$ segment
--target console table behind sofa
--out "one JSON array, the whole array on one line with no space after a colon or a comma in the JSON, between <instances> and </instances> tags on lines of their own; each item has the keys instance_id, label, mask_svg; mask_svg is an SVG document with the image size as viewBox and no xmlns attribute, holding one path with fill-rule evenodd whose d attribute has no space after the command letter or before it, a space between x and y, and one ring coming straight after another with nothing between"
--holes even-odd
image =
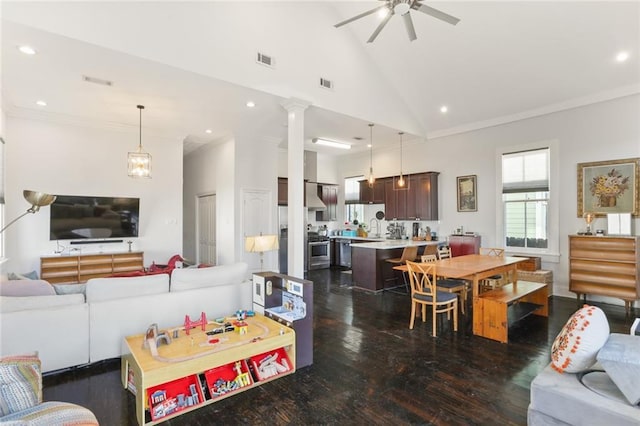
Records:
<instances>
[{"instance_id":1,"label":"console table behind sofa","mask_svg":"<svg viewBox=\"0 0 640 426\"><path fill-rule=\"evenodd\" d=\"M119 253L81 254L77 255L49 256L41 257L41 278L52 284L70 284L86 282L90 279L108 277L114 274L127 272L144 270L144 252L121 252Z\"/></svg>"}]
</instances>

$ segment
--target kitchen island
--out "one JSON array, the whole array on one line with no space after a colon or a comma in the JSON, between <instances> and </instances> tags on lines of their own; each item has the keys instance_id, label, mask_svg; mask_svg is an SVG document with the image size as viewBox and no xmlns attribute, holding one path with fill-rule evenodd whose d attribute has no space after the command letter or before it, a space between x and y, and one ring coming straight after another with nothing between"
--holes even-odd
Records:
<instances>
[{"instance_id":1,"label":"kitchen island","mask_svg":"<svg viewBox=\"0 0 640 426\"><path fill-rule=\"evenodd\" d=\"M423 253L428 246L436 247L440 244L447 244L443 241L424 241L402 240L386 240L382 241L358 243L351 244L352 270L352 278L353 286L359 288L369 291L376 292L385 290L385 279L392 277L395 272L392 268L392 265L384 261L387 259L401 257L403 249L408 246L418 246L418 257Z\"/></svg>"}]
</instances>

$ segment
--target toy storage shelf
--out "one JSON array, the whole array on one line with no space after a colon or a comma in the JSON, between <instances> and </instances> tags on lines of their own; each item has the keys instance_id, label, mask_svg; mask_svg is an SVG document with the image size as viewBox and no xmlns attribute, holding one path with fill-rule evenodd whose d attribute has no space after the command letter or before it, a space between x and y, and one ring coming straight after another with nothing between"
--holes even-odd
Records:
<instances>
[{"instance_id":1,"label":"toy storage shelf","mask_svg":"<svg viewBox=\"0 0 640 426\"><path fill-rule=\"evenodd\" d=\"M72 284L85 282L91 278L107 277L115 273L130 272L144 270L144 252L125 252L121 253L50 256L41 257L41 278L53 284Z\"/></svg>"},{"instance_id":2,"label":"toy storage shelf","mask_svg":"<svg viewBox=\"0 0 640 426\"><path fill-rule=\"evenodd\" d=\"M244 321L249 325L244 335L234 331L210 335L206 333L221 326L214 323L207 325L204 332L200 326L185 332L183 325L166 331L172 340L170 344L158 343L157 356L153 356L149 348L144 347L146 333L127 337L124 343L125 353L121 360L122 385L135 394L137 422L140 426L157 424L284 376L295 372L295 334L294 330L259 314ZM197 394L197 403L189 405L184 402L188 397ZM229 383L234 381L239 384L233 387L221 386L222 382ZM163 406L158 406L158 400L166 401ZM279 362L276 367L270 360Z\"/></svg>"}]
</instances>

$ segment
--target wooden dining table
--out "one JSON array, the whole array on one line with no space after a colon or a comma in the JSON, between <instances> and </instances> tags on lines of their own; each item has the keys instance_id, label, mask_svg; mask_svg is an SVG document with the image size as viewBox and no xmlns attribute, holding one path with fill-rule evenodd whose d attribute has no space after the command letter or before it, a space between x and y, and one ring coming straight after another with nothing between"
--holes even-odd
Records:
<instances>
[{"instance_id":1,"label":"wooden dining table","mask_svg":"<svg viewBox=\"0 0 640 426\"><path fill-rule=\"evenodd\" d=\"M479 282L483 279L496 275L505 275L508 277L507 282L512 283L515 289L517 286L517 267L518 263L525 261L526 257L492 256L476 254L460 256L435 261L436 271L438 277L458 279L464 279L472 282L473 313L474 334L482 334L480 328L475 325L480 323L481 319L476 317L479 294ZM405 272L409 271L407 265L400 265L393 268L393 269Z\"/></svg>"}]
</instances>

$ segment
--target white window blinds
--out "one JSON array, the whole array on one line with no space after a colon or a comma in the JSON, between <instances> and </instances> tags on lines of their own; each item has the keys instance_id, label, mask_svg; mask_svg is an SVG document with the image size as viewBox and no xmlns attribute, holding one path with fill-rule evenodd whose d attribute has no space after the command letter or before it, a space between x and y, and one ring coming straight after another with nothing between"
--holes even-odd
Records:
<instances>
[{"instance_id":1,"label":"white window blinds","mask_svg":"<svg viewBox=\"0 0 640 426\"><path fill-rule=\"evenodd\" d=\"M549 191L549 148L545 148L535 150L503 154L502 169L503 193L539 192L540 191Z\"/></svg>"}]
</instances>

